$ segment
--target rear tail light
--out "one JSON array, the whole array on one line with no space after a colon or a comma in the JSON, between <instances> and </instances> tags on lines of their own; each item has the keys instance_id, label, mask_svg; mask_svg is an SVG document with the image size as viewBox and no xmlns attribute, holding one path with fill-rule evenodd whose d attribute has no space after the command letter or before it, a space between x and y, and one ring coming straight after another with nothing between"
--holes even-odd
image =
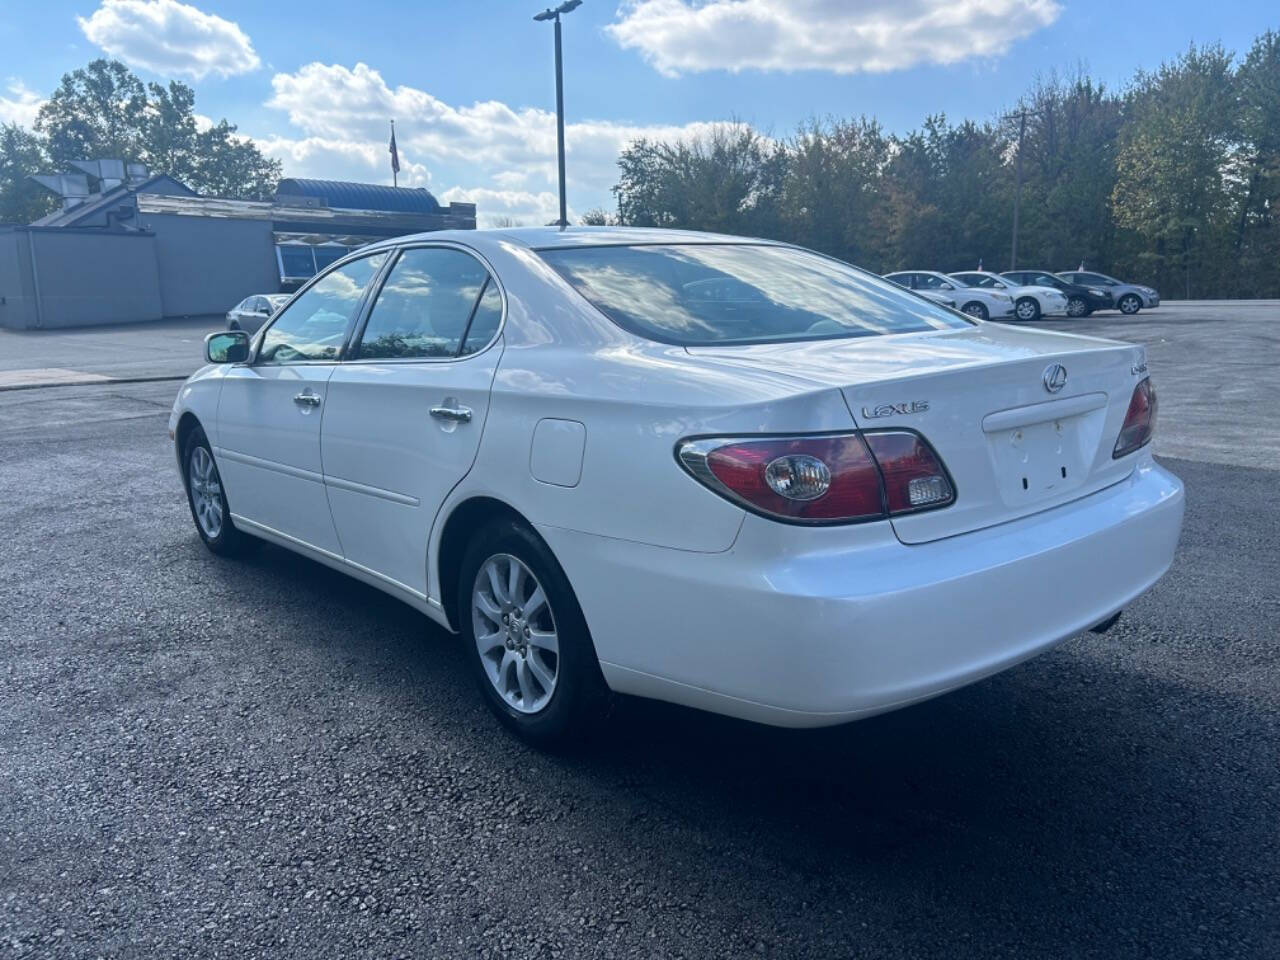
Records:
<instances>
[{"instance_id":1,"label":"rear tail light","mask_svg":"<svg viewBox=\"0 0 1280 960\"><path fill-rule=\"evenodd\" d=\"M1135 386L1128 408L1123 425L1113 450L1113 459L1117 459L1136 451L1150 442L1154 434L1157 412L1157 399L1155 390L1149 378L1145 378Z\"/></svg>"},{"instance_id":2,"label":"rear tail light","mask_svg":"<svg viewBox=\"0 0 1280 960\"><path fill-rule=\"evenodd\" d=\"M685 441L677 448L678 459L695 478L728 499L765 516L801 523L853 523L950 505L955 499L953 486L938 457L925 440L911 431L885 431L821 436L701 439Z\"/></svg>"}]
</instances>

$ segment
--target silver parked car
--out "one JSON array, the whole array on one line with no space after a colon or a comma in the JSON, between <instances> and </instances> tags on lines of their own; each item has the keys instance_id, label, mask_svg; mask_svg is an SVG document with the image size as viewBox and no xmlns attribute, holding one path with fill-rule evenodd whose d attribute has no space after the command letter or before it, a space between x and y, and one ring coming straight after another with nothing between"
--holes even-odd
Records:
<instances>
[{"instance_id":1,"label":"silver parked car","mask_svg":"<svg viewBox=\"0 0 1280 960\"><path fill-rule=\"evenodd\" d=\"M1100 287L1110 292L1118 309L1126 315L1134 315L1144 308L1149 309L1159 306L1160 301L1159 294L1154 288L1142 285L1128 283L1097 272L1079 270L1058 272L1058 276L1069 282L1094 287Z\"/></svg>"},{"instance_id":2,"label":"silver parked car","mask_svg":"<svg viewBox=\"0 0 1280 960\"><path fill-rule=\"evenodd\" d=\"M280 307L290 299L290 294L261 294L247 297L229 311L226 316L228 329L244 331L251 334L256 332Z\"/></svg>"}]
</instances>

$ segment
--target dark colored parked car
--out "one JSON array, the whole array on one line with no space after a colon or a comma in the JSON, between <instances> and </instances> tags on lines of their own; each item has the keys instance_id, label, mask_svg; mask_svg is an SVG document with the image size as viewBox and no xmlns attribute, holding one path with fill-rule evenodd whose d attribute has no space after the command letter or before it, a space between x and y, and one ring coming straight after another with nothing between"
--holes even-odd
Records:
<instances>
[{"instance_id":1,"label":"dark colored parked car","mask_svg":"<svg viewBox=\"0 0 1280 960\"><path fill-rule=\"evenodd\" d=\"M1151 309L1160 305L1159 293L1153 288L1144 285L1129 283L1100 273L1087 271L1064 271L1059 274L1065 281L1107 290L1114 298L1117 308L1126 315L1133 315L1138 313L1140 309Z\"/></svg>"},{"instance_id":2,"label":"dark colored parked car","mask_svg":"<svg viewBox=\"0 0 1280 960\"><path fill-rule=\"evenodd\" d=\"M1057 288L1068 296L1067 314L1071 317L1087 316L1095 310L1112 309L1115 305L1112 295L1105 287L1073 283L1066 280L1047 270L1020 270L1004 271L1001 275L1021 285L1039 285Z\"/></svg>"}]
</instances>

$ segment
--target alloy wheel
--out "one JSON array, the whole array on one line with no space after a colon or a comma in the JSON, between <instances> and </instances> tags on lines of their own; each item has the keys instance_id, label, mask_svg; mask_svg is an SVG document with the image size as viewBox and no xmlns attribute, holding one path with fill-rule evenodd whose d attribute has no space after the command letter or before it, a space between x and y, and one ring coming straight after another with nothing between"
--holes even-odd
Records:
<instances>
[{"instance_id":1,"label":"alloy wheel","mask_svg":"<svg viewBox=\"0 0 1280 960\"><path fill-rule=\"evenodd\" d=\"M1026 321L1032 321L1036 319L1039 312L1037 305L1033 300L1027 299L1019 300L1016 306L1016 314L1019 320Z\"/></svg>"},{"instance_id":2,"label":"alloy wheel","mask_svg":"<svg viewBox=\"0 0 1280 960\"><path fill-rule=\"evenodd\" d=\"M481 565L472 589L471 610L474 637L486 676L504 702L521 713L533 714L547 706L555 690L559 672L559 640L553 614L545 592L530 568L517 557L504 553L491 556Z\"/></svg>"},{"instance_id":3,"label":"alloy wheel","mask_svg":"<svg viewBox=\"0 0 1280 960\"><path fill-rule=\"evenodd\" d=\"M1139 310L1141 305L1137 295L1129 294L1122 298L1119 305L1121 312L1127 315L1136 314Z\"/></svg>"},{"instance_id":4,"label":"alloy wheel","mask_svg":"<svg viewBox=\"0 0 1280 960\"><path fill-rule=\"evenodd\" d=\"M1067 310L1068 316L1075 318L1083 317L1087 314L1088 306L1085 300L1080 297L1073 297L1069 299Z\"/></svg>"},{"instance_id":5,"label":"alloy wheel","mask_svg":"<svg viewBox=\"0 0 1280 960\"><path fill-rule=\"evenodd\" d=\"M202 531L210 540L218 539L223 527L223 510L220 479L212 457L204 446L195 446L192 450L188 470L188 482L195 514Z\"/></svg>"}]
</instances>

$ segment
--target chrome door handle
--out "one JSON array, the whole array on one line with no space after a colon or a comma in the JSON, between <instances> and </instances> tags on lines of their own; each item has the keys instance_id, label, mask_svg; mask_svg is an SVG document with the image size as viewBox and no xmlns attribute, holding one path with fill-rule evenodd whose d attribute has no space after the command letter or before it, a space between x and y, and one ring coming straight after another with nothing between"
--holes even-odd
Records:
<instances>
[{"instance_id":1,"label":"chrome door handle","mask_svg":"<svg viewBox=\"0 0 1280 960\"><path fill-rule=\"evenodd\" d=\"M295 404L314 407L318 407L321 403L321 398L319 395L307 392L296 394L293 400Z\"/></svg>"},{"instance_id":2,"label":"chrome door handle","mask_svg":"<svg viewBox=\"0 0 1280 960\"><path fill-rule=\"evenodd\" d=\"M470 408L464 407L435 406L430 408L430 415L435 418L458 423L466 423L472 420L472 412Z\"/></svg>"}]
</instances>

